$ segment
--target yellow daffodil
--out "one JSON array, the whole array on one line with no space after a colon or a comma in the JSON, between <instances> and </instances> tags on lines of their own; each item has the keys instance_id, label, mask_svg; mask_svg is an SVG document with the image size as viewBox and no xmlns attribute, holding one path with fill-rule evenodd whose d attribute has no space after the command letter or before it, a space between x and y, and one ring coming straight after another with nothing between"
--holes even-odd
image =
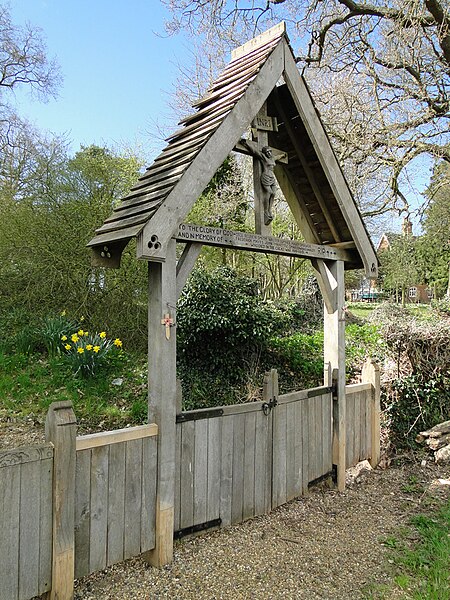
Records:
<instances>
[{"instance_id":1,"label":"yellow daffodil","mask_svg":"<svg viewBox=\"0 0 450 600\"><path fill-rule=\"evenodd\" d=\"M78 342L79 338L77 334L75 332L71 337L72 342L74 342L74 343Z\"/></svg>"},{"instance_id":2,"label":"yellow daffodil","mask_svg":"<svg viewBox=\"0 0 450 600\"><path fill-rule=\"evenodd\" d=\"M83 322L85 319L85 317L83 316L80 317L80 322Z\"/></svg>"},{"instance_id":3,"label":"yellow daffodil","mask_svg":"<svg viewBox=\"0 0 450 600\"><path fill-rule=\"evenodd\" d=\"M84 332L81 328L78 332L78 334L81 338L84 334Z\"/></svg>"},{"instance_id":4,"label":"yellow daffodil","mask_svg":"<svg viewBox=\"0 0 450 600\"><path fill-rule=\"evenodd\" d=\"M88 336L89 332L88 331L84 331L84 336Z\"/></svg>"},{"instance_id":5,"label":"yellow daffodil","mask_svg":"<svg viewBox=\"0 0 450 600\"><path fill-rule=\"evenodd\" d=\"M116 338L113 343L117 347L122 347L122 341L118 338Z\"/></svg>"},{"instance_id":6,"label":"yellow daffodil","mask_svg":"<svg viewBox=\"0 0 450 600\"><path fill-rule=\"evenodd\" d=\"M61 316L66 316L66 310L64 310L61 312Z\"/></svg>"},{"instance_id":7,"label":"yellow daffodil","mask_svg":"<svg viewBox=\"0 0 450 600\"><path fill-rule=\"evenodd\" d=\"M67 350L70 350L71 349L71 345L69 344L65 344L64 348Z\"/></svg>"},{"instance_id":8,"label":"yellow daffodil","mask_svg":"<svg viewBox=\"0 0 450 600\"><path fill-rule=\"evenodd\" d=\"M106 337L106 333L105 331L101 331L99 335L101 339L104 339Z\"/></svg>"},{"instance_id":9,"label":"yellow daffodil","mask_svg":"<svg viewBox=\"0 0 450 600\"><path fill-rule=\"evenodd\" d=\"M64 334L61 338L61 339L63 342L67 340L67 336L65 335Z\"/></svg>"},{"instance_id":10,"label":"yellow daffodil","mask_svg":"<svg viewBox=\"0 0 450 600\"><path fill-rule=\"evenodd\" d=\"M77 349L78 354L79 353L80 354L84 353L84 348L80 347Z\"/></svg>"},{"instance_id":11,"label":"yellow daffodil","mask_svg":"<svg viewBox=\"0 0 450 600\"><path fill-rule=\"evenodd\" d=\"M88 350L89 351L93 349L93 345L91 344L87 344L86 346L86 350Z\"/></svg>"},{"instance_id":12,"label":"yellow daffodil","mask_svg":"<svg viewBox=\"0 0 450 600\"><path fill-rule=\"evenodd\" d=\"M93 349L94 352L97 353L99 352L100 348L100 346L94 346Z\"/></svg>"}]
</instances>

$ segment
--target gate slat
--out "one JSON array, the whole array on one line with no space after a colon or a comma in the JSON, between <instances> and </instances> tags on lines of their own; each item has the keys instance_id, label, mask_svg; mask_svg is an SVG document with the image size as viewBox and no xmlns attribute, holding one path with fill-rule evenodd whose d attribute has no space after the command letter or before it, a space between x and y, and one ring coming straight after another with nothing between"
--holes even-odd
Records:
<instances>
[{"instance_id":1,"label":"gate slat","mask_svg":"<svg viewBox=\"0 0 450 600\"><path fill-rule=\"evenodd\" d=\"M256 422L256 414L253 412L245 415L244 428L244 467L243 490L243 519L247 519L254 516L255 486L255 444Z\"/></svg>"},{"instance_id":2,"label":"gate slat","mask_svg":"<svg viewBox=\"0 0 450 600\"><path fill-rule=\"evenodd\" d=\"M40 517L40 467L39 462L29 462L21 464L20 483L20 517L19 552L19 600L27 600L35 595L38 588L39 576L39 551L40 541L39 537Z\"/></svg>"},{"instance_id":3,"label":"gate slat","mask_svg":"<svg viewBox=\"0 0 450 600\"><path fill-rule=\"evenodd\" d=\"M223 417L222 429L221 450L220 493L220 516L223 526L230 525L232 520L232 500L233 478L233 442L234 434L233 429L234 421L232 416Z\"/></svg>"},{"instance_id":4,"label":"gate slat","mask_svg":"<svg viewBox=\"0 0 450 600\"><path fill-rule=\"evenodd\" d=\"M295 417L296 414L295 409L297 403L292 403L286 405L286 466L286 499L289 500L293 499L296 495L296 468L295 457L296 441L295 428L296 424Z\"/></svg>"},{"instance_id":5,"label":"gate slat","mask_svg":"<svg viewBox=\"0 0 450 600\"><path fill-rule=\"evenodd\" d=\"M194 462L194 525L207 522L207 476L208 454L208 419L195 421L195 439Z\"/></svg>"},{"instance_id":6,"label":"gate slat","mask_svg":"<svg viewBox=\"0 0 450 600\"><path fill-rule=\"evenodd\" d=\"M232 523L236 523L242 521L243 509L244 470L244 420L241 415L233 415L233 470L232 493L232 498L231 515Z\"/></svg>"},{"instance_id":7,"label":"gate slat","mask_svg":"<svg viewBox=\"0 0 450 600\"><path fill-rule=\"evenodd\" d=\"M139 439L126 442L125 461L125 504L124 527L124 558L130 558L140 553L141 514L142 488L142 439Z\"/></svg>"},{"instance_id":8,"label":"gate slat","mask_svg":"<svg viewBox=\"0 0 450 600\"><path fill-rule=\"evenodd\" d=\"M181 527L180 522L181 500L181 455L182 457L181 447L182 423L176 423L176 440L175 463L175 475L174 516L174 531L178 531Z\"/></svg>"},{"instance_id":9,"label":"gate slat","mask_svg":"<svg viewBox=\"0 0 450 600\"><path fill-rule=\"evenodd\" d=\"M303 450L302 427L302 406L303 402L296 402L294 406L294 432L295 436L294 443L294 452L293 456L294 470L294 493L296 497L302 494L303 486Z\"/></svg>"},{"instance_id":10,"label":"gate slat","mask_svg":"<svg viewBox=\"0 0 450 600\"><path fill-rule=\"evenodd\" d=\"M87 450L77 451L76 463L75 508L75 578L79 578L90 573L90 519L91 509L90 500L91 478L91 450Z\"/></svg>"},{"instance_id":11,"label":"gate slat","mask_svg":"<svg viewBox=\"0 0 450 600\"><path fill-rule=\"evenodd\" d=\"M111 565L124 559L124 530L125 508L125 442L111 445L109 456L108 499L108 531L107 554L107 564Z\"/></svg>"},{"instance_id":12,"label":"gate slat","mask_svg":"<svg viewBox=\"0 0 450 600\"><path fill-rule=\"evenodd\" d=\"M301 425L302 445L302 490L305 495L308 490L308 485L311 479L310 476L310 443L309 410L309 400L306 400L301 403L301 417L302 421Z\"/></svg>"},{"instance_id":13,"label":"gate slat","mask_svg":"<svg viewBox=\"0 0 450 600\"><path fill-rule=\"evenodd\" d=\"M265 415L261 409L256 413L255 436L255 515L265 514L267 510L266 494L267 480L270 475L268 465L267 455L269 418Z\"/></svg>"},{"instance_id":14,"label":"gate slat","mask_svg":"<svg viewBox=\"0 0 450 600\"><path fill-rule=\"evenodd\" d=\"M180 490L181 497L180 508L180 529L192 526L193 522L194 508L194 459L195 425L194 420L181 424L181 467Z\"/></svg>"},{"instance_id":15,"label":"gate slat","mask_svg":"<svg viewBox=\"0 0 450 600\"><path fill-rule=\"evenodd\" d=\"M3 583L0 586L0 600L16 600L18 596L19 554L19 530L20 486L20 476L21 464L0 468L1 481L0 482L0 518L3 524L0 539L0 556L2 556L0 563L0 581Z\"/></svg>"},{"instance_id":16,"label":"gate slat","mask_svg":"<svg viewBox=\"0 0 450 600\"><path fill-rule=\"evenodd\" d=\"M90 572L104 569L106 567L107 549L107 507L108 485L108 464L109 446L104 446L91 449L91 517L90 540L90 557L89 566Z\"/></svg>"},{"instance_id":17,"label":"gate slat","mask_svg":"<svg viewBox=\"0 0 450 600\"><path fill-rule=\"evenodd\" d=\"M207 521L211 521L219 518L220 510L220 463L221 439L222 419L216 418L208 420L208 461L207 468L208 472L207 481Z\"/></svg>"},{"instance_id":18,"label":"gate slat","mask_svg":"<svg viewBox=\"0 0 450 600\"><path fill-rule=\"evenodd\" d=\"M52 569L51 565L52 555L52 511L53 507L52 494L53 470L53 459L45 459L41 461L40 478L40 504L41 508L40 515L40 540L39 563L39 589L38 594L42 594L51 588L51 579Z\"/></svg>"}]
</instances>

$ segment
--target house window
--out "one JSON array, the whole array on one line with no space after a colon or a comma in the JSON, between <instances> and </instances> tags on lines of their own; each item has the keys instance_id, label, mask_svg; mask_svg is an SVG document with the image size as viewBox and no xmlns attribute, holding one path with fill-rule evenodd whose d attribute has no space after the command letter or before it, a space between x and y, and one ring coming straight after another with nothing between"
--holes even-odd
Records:
<instances>
[{"instance_id":1,"label":"house window","mask_svg":"<svg viewBox=\"0 0 450 600\"><path fill-rule=\"evenodd\" d=\"M417 296L417 287L411 287L409 288L409 292L408 294L409 298L416 298Z\"/></svg>"}]
</instances>

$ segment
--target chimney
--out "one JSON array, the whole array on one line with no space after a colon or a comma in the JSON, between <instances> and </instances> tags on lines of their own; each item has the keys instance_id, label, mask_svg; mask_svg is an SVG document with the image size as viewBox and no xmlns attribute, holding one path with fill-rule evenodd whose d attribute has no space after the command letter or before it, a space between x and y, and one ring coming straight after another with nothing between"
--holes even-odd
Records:
<instances>
[{"instance_id":1,"label":"chimney","mask_svg":"<svg viewBox=\"0 0 450 600\"><path fill-rule=\"evenodd\" d=\"M407 237L412 236L412 224L408 217L403 218L402 228L402 232L403 236Z\"/></svg>"}]
</instances>

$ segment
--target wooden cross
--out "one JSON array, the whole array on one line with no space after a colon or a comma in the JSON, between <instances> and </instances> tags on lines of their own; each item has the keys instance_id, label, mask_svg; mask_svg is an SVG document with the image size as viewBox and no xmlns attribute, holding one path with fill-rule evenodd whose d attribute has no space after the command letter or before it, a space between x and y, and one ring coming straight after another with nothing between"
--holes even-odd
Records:
<instances>
[{"instance_id":1,"label":"wooden cross","mask_svg":"<svg viewBox=\"0 0 450 600\"><path fill-rule=\"evenodd\" d=\"M166 313L161 321L161 324L165 326L165 336L168 341L170 338L170 328L175 325L174 324L174 320L171 318L169 313Z\"/></svg>"}]
</instances>

